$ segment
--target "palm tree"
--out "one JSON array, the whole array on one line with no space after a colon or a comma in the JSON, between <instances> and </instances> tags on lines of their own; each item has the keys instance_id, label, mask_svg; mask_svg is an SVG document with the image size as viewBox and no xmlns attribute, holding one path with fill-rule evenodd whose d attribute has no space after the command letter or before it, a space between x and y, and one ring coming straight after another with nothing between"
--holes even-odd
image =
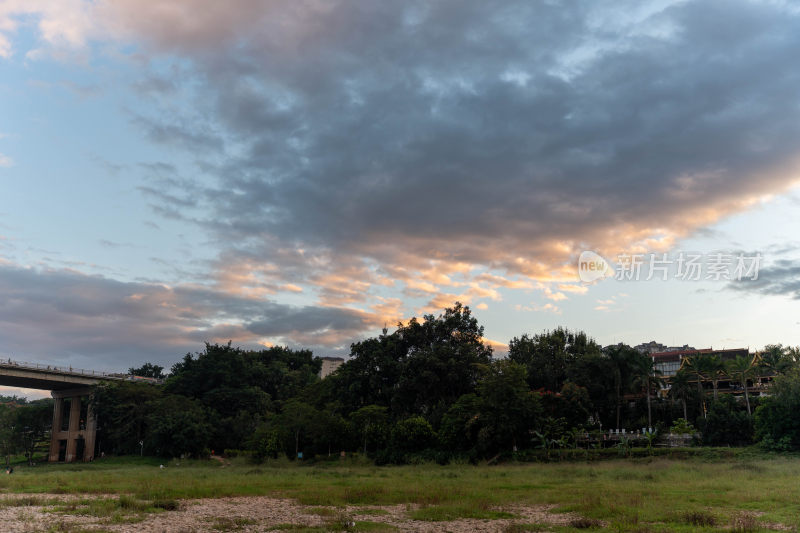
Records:
<instances>
[{"instance_id":1,"label":"palm tree","mask_svg":"<svg viewBox=\"0 0 800 533\"><path fill-rule=\"evenodd\" d=\"M637 351L630 347L621 343L604 350L605 354L611 364L611 368L613 377L616 405L616 428L620 429L621 407L623 394L628 388L630 384L630 372L631 362L642 355Z\"/></svg>"},{"instance_id":2,"label":"palm tree","mask_svg":"<svg viewBox=\"0 0 800 533\"><path fill-rule=\"evenodd\" d=\"M785 356L792 366L796 365L800 360L800 346L793 347L789 347L785 348Z\"/></svg>"},{"instance_id":3,"label":"palm tree","mask_svg":"<svg viewBox=\"0 0 800 533\"><path fill-rule=\"evenodd\" d=\"M683 418L688 421L686 400L690 389L690 373L686 370L679 370L671 379L671 384L669 393L671 397L680 399L683 407Z\"/></svg>"},{"instance_id":4,"label":"palm tree","mask_svg":"<svg viewBox=\"0 0 800 533\"><path fill-rule=\"evenodd\" d=\"M766 346L759 354L761 362L760 366L764 367L776 374L784 374L792 365L792 353L790 348L787 348L780 344L771 344Z\"/></svg>"},{"instance_id":5,"label":"palm tree","mask_svg":"<svg viewBox=\"0 0 800 533\"><path fill-rule=\"evenodd\" d=\"M653 359L649 355L638 360L635 370L636 374L634 384L642 386L646 389L646 395L648 414L648 428L652 428L650 388L651 384L658 386L663 383L662 374L661 370L655 368Z\"/></svg>"},{"instance_id":6,"label":"palm tree","mask_svg":"<svg viewBox=\"0 0 800 533\"><path fill-rule=\"evenodd\" d=\"M747 407L748 415L751 415L751 409L747 384L747 380L753 370L753 359L741 356L727 362L727 370L731 377L738 379L744 389L744 393Z\"/></svg>"},{"instance_id":7,"label":"palm tree","mask_svg":"<svg viewBox=\"0 0 800 533\"><path fill-rule=\"evenodd\" d=\"M716 401L718 397L718 383L724 374L725 366L720 357L716 355L705 356L706 361L705 366L705 372L706 378L712 380L713 394L714 400Z\"/></svg>"},{"instance_id":8,"label":"palm tree","mask_svg":"<svg viewBox=\"0 0 800 533\"><path fill-rule=\"evenodd\" d=\"M714 372L714 365L708 356L696 355L686 359L686 367L696 378L697 382L698 394L700 405L700 410L704 418L706 418L706 413L704 407L704 396L702 384L706 377ZM716 396L716 388L715 390L715 398Z\"/></svg>"}]
</instances>

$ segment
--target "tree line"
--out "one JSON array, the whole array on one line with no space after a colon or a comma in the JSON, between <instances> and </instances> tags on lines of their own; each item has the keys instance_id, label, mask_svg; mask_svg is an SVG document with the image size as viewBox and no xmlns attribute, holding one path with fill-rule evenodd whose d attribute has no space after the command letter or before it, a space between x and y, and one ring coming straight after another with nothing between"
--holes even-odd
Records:
<instances>
[{"instance_id":1,"label":"tree line","mask_svg":"<svg viewBox=\"0 0 800 533\"><path fill-rule=\"evenodd\" d=\"M98 445L104 453L201 456L210 452L252 455L255 459L332 457L357 452L384 464L418 460L482 459L544 447L590 445L588 437L612 429L652 428L662 434L674 427L686 432L697 428L702 445L745 445L758 442L771 449L800 449L800 368L797 349L768 345L755 360L743 357L728 362L709 355L692 357L670 381L669 393L651 358L622 343L602 348L586 333L559 328L534 335L522 335L511 340L507 357L496 357L483 337L483 329L467 307L458 304L439 315L426 315L351 345L350 357L336 372L322 380L318 376L322 362L310 350L276 347L260 350L245 350L230 345L206 344L204 352L188 354L171 368L162 386L131 382L106 383L95 390L92 404L98 420ZM748 385L770 380L770 396L749 396ZM163 378L163 368L150 363L130 373ZM742 394L722 394L720 382L743 385Z\"/></svg>"},{"instance_id":2,"label":"tree line","mask_svg":"<svg viewBox=\"0 0 800 533\"><path fill-rule=\"evenodd\" d=\"M800 407L800 377L796 366L798 351L771 344L760 355L758 365L744 356L726 363L715 356L694 356L670 381L669 395L663 394L665 382L649 357L624 344L602 348L585 333L561 329L512 338L506 358L496 358L483 338L483 330L468 307L457 304L438 316L428 315L352 345L349 360L328 378L319 380L320 361L310 351L277 347L251 352L227 345L207 344L204 352L187 355L173 366L163 388L134 383L118 383L101 386L95 393L100 443L113 453L136 453L142 441L145 453L168 456L237 450L262 458L331 456L357 451L381 462L403 462L417 457L446 461L454 456L476 459L574 440L576 435L616 428L652 428L664 432L674 425L699 429L704 445L741 445L759 441L771 448L790 449L800 446L800 422L793 401ZM766 378L775 380L770 397L749 397L747 385ZM717 391L722 379L744 384L742 398ZM156 377L164 370L151 364L135 371ZM711 393L703 385L712 383Z\"/></svg>"},{"instance_id":3,"label":"tree line","mask_svg":"<svg viewBox=\"0 0 800 533\"><path fill-rule=\"evenodd\" d=\"M8 466L12 456L23 455L29 464L33 462L35 455L47 449L47 439L52 422L53 412L53 399L44 399L31 401L15 396L0 396L0 455Z\"/></svg>"}]
</instances>

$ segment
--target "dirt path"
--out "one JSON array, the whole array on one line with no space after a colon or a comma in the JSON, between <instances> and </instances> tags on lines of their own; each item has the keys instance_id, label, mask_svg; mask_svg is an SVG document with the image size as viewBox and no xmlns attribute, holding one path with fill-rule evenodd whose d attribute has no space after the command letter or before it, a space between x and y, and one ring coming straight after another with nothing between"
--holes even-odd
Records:
<instances>
[{"instance_id":1,"label":"dirt path","mask_svg":"<svg viewBox=\"0 0 800 533\"><path fill-rule=\"evenodd\" d=\"M86 496L40 495L6 495L0 496L0 530L11 532L35 532L58 531L62 532L107 531L126 533L178 533L222 531L257 532L286 531L291 525L313 527L331 531L345 531L354 523L362 522L385 523L396 531L411 532L501 532L513 523L552 525L567 525L576 515L551 513L549 506L516 506L508 508L517 518L493 520L462 519L448 522L428 522L411 520L407 512L415 508L405 505L383 506L350 506L345 508L301 506L292 500L266 497L240 497L181 501L179 510L142 515L131 515L130 519L142 521L123 523L111 523L112 518L68 513L56 509L57 505L74 504Z\"/></svg>"}]
</instances>

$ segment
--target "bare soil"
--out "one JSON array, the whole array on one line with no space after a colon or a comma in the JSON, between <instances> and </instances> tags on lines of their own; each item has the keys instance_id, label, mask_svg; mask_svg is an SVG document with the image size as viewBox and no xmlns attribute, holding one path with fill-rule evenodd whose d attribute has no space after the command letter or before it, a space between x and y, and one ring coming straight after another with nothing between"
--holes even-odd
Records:
<instances>
[{"instance_id":1,"label":"bare soil","mask_svg":"<svg viewBox=\"0 0 800 533\"><path fill-rule=\"evenodd\" d=\"M503 509L514 514L516 518L491 520L471 519L437 522L412 520L407 513L417 508L410 505L329 507L303 506L292 500L267 497L241 497L187 500L181 501L179 510L126 516L127 522L113 523L111 518L59 511L56 506L87 499L87 496L0 494L0 532L65 532L108 531L126 533L177 533L226 531L253 532L286 531L291 529L290 525L323 528L330 531L346 531L353 522L385 523L398 531L431 532L501 532L513 524L568 525L577 515L552 512L552 506L514 506ZM115 498L115 496L94 496L91 498Z\"/></svg>"}]
</instances>

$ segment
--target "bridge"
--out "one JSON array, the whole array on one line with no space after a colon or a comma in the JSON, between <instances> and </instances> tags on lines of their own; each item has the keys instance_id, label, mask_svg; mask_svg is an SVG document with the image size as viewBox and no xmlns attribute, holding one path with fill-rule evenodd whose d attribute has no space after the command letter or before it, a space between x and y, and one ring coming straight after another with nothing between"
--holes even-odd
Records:
<instances>
[{"instance_id":1,"label":"bridge","mask_svg":"<svg viewBox=\"0 0 800 533\"><path fill-rule=\"evenodd\" d=\"M137 380L136 376L78 369L66 367L8 360L0 360L0 385L50 391L54 401L54 407L49 456L49 462L71 462L78 460L90 461L94 458L96 435L96 421L88 399L92 387L105 381Z\"/></svg>"}]
</instances>

